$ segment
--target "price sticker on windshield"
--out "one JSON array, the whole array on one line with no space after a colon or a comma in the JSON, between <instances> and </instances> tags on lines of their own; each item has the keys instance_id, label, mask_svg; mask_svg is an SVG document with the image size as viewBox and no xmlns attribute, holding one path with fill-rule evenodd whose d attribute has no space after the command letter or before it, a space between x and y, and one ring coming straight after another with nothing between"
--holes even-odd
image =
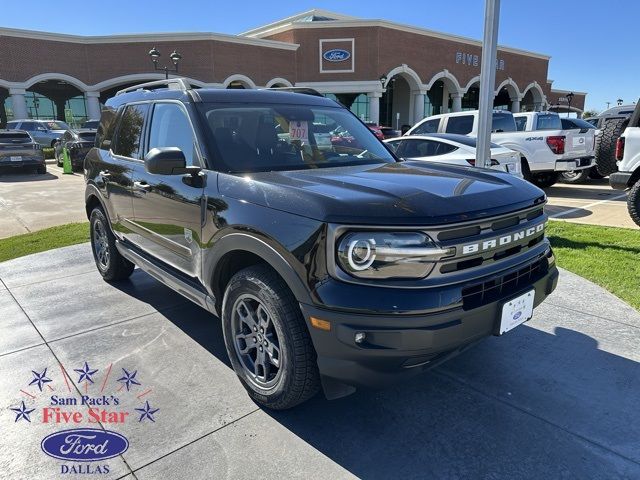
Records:
<instances>
[{"instance_id":1,"label":"price sticker on windshield","mask_svg":"<svg viewBox=\"0 0 640 480\"><path fill-rule=\"evenodd\" d=\"M292 121L289 126L290 140L298 140L304 143L304 142L308 143L308 125L307 121Z\"/></svg>"}]
</instances>

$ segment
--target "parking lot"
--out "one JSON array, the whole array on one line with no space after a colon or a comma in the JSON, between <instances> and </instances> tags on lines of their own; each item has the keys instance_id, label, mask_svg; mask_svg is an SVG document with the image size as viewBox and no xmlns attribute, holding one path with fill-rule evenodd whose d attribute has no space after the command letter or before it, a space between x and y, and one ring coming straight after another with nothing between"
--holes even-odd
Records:
<instances>
[{"instance_id":1,"label":"parking lot","mask_svg":"<svg viewBox=\"0 0 640 480\"><path fill-rule=\"evenodd\" d=\"M19 259L0 264L0 314L11 334L0 338L0 404L6 420L3 424L1 465L4 478L59 478L60 462L40 452L40 440L62 426L14 419L13 409L23 401L39 417L44 398L50 395L115 394L123 401L121 408L139 408L145 399L156 410L153 421L101 425L127 436L131 445L123 455L107 461L111 473L100 478L385 478L638 478L640 474L640 418L637 414L639 369L640 314L610 294L579 277L564 271L557 291L536 312L534 319L504 336L491 338L428 374L384 391L363 391L330 403L321 396L288 412L268 412L251 403L229 365L218 320L139 270L129 280L112 286L102 281L96 270L87 243ZM108 373L136 370L140 385L118 393ZM41 394L28 380L47 367L51 390ZM76 372L86 362L96 371L94 384L79 384Z\"/></svg>"},{"instance_id":2,"label":"parking lot","mask_svg":"<svg viewBox=\"0 0 640 480\"><path fill-rule=\"evenodd\" d=\"M63 175L61 168L49 163L47 167L47 173L43 175L27 172L21 170L0 172L0 238L4 238L67 223L86 221L86 214L83 209L84 199L84 179L82 174Z\"/></svg>"}]
</instances>

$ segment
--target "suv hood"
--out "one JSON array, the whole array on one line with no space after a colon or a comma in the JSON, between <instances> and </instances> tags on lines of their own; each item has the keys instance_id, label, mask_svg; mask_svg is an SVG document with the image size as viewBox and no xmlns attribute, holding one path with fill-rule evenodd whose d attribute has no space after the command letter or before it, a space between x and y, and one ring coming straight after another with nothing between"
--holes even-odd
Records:
<instances>
[{"instance_id":1,"label":"suv hood","mask_svg":"<svg viewBox=\"0 0 640 480\"><path fill-rule=\"evenodd\" d=\"M489 170L432 163L407 161L398 163L290 171L262 172L243 175L219 174L218 179L220 193L225 196L279 210L327 222L349 224L428 225L462 222L510 212L542 203L545 193L533 185L512 175Z\"/></svg>"}]
</instances>

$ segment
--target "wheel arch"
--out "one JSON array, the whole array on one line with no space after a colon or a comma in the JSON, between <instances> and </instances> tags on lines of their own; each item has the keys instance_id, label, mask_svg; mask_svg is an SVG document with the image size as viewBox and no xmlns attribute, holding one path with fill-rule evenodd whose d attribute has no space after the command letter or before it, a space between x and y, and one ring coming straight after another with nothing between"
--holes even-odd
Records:
<instances>
[{"instance_id":1,"label":"wheel arch","mask_svg":"<svg viewBox=\"0 0 640 480\"><path fill-rule=\"evenodd\" d=\"M215 242L215 248L211 251L204 267L203 277L210 279L209 287L216 301L216 309L220 314L225 287L232 276L239 271L250 266L258 264L266 264L276 272L288 286L298 302L305 303L311 303L309 292L300 276L280 252L263 240L245 233L231 233Z\"/></svg>"}]
</instances>

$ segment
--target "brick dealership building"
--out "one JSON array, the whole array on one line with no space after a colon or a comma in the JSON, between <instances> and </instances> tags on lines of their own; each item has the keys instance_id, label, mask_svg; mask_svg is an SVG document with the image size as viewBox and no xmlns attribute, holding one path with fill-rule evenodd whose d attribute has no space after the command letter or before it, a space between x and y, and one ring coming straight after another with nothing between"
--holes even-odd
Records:
<instances>
[{"instance_id":1,"label":"brick dealership building","mask_svg":"<svg viewBox=\"0 0 640 480\"><path fill-rule=\"evenodd\" d=\"M170 63L168 55L175 50L182 54L179 76L188 77L195 86L222 88L253 88L283 86L307 86L338 99L363 119L392 126L412 124L428 115L478 108L481 41L381 20L366 20L318 10L313 10L237 35L205 33L136 34L90 37L0 28L0 127L13 118L55 118L74 122L99 117L100 105L118 90L141 82L164 78L164 72L155 72L147 52L155 46L162 54L159 64ZM586 93L575 92L570 106L564 90L554 90L548 76L549 56L507 47L499 46L494 107L513 111L550 109L582 113Z\"/></svg>"}]
</instances>

